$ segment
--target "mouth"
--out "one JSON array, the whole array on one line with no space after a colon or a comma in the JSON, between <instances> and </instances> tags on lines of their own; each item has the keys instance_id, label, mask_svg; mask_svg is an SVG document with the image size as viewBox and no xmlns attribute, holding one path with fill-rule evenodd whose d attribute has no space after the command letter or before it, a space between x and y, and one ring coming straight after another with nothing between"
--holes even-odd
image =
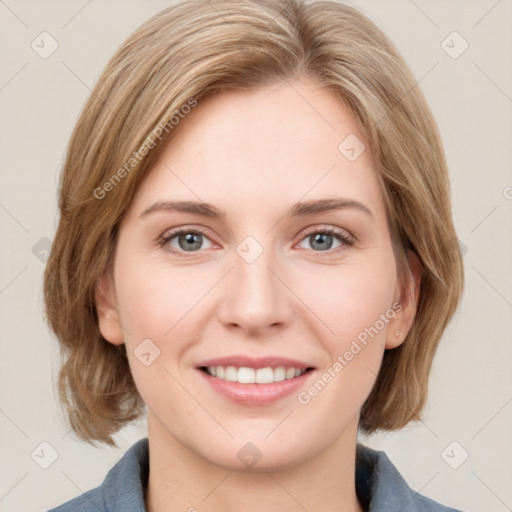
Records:
<instances>
[{"instance_id":1,"label":"mouth","mask_svg":"<svg viewBox=\"0 0 512 512\"><path fill-rule=\"evenodd\" d=\"M246 366L241 367L216 365L218 366L203 366L199 367L200 370L215 378L231 382L237 382L241 384L270 384L296 378L314 369L313 367L301 368L292 366L286 367L287 366L255 368Z\"/></svg>"},{"instance_id":2,"label":"mouth","mask_svg":"<svg viewBox=\"0 0 512 512\"><path fill-rule=\"evenodd\" d=\"M225 358L219 358L201 362L196 368L203 377L204 381L212 390L230 400L243 405L265 405L290 395L306 384L310 379L310 375L315 374L315 367L294 359L278 357L271 357L253 358L245 356L232 356Z\"/></svg>"}]
</instances>

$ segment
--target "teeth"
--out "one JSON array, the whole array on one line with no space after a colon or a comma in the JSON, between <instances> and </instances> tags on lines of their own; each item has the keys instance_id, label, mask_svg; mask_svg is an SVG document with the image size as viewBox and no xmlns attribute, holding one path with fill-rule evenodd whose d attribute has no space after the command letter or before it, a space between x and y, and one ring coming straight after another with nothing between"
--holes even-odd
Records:
<instances>
[{"instance_id":1,"label":"teeth","mask_svg":"<svg viewBox=\"0 0 512 512\"><path fill-rule=\"evenodd\" d=\"M225 374L224 379L228 381L233 381L233 382L238 380L238 372L236 367L232 366L228 366L225 370Z\"/></svg>"},{"instance_id":2,"label":"teeth","mask_svg":"<svg viewBox=\"0 0 512 512\"><path fill-rule=\"evenodd\" d=\"M274 381L281 381L285 380L286 373L286 369L283 367L279 367L274 369ZM297 370L299 373L300 376L300 370Z\"/></svg>"},{"instance_id":3,"label":"teeth","mask_svg":"<svg viewBox=\"0 0 512 512\"><path fill-rule=\"evenodd\" d=\"M256 370L256 380L255 378L256 383L263 384L270 383L274 382L274 373L272 369L273 368L268 367L267 368L263 368Z\"/></svg>"},{"instance_id":4,"label":"teeth","mask_svg":"<svg viewBox=\"0 0 512 512\"><path fill-rule=\"evenodd\" d=\"M255 377L256 371L252 368L242 367L238 369L238 379L237 379L239 383L255 383Z\"/></svg>"},{"instance_id":5,"label":"teeth","mask_svg":"<svg viewBox=\"0 0 512 512\"><path fill-rule=\"evenodd\" d=\"M225 380L245 384L254 383L263 384L278 382L291 379L302 375L307 370L303 370L293 367L288 368L282 367L273 368L268 367L257 369L246 367L237 368L233 366L208 366L206 372L212 376Z\"/></svg>"}]
</instances>

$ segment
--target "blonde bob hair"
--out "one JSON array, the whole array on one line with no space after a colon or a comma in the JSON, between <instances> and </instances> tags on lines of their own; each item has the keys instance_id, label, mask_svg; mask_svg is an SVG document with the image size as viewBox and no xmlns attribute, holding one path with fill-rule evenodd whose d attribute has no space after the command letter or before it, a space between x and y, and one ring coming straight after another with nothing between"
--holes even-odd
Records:
<instances>
[{"instance_id":1,"label":"blonde bob hair","mask_svg":"<svg viewBox=\"0 0 512 512\"><path fill-rule=\"evenodd\" d=\"M59 341L63 360L58 379L59 398L65 407L70 426L81 440L115 445L113 434L145 411L130 370L125 347L106 342L99 330L94 291L101 276L111 271L119 225L142 181L167 143L180 128L179 120L203 98L227 89L248 91L285 80L308 76L333 93L352 111L372 152L386 202L388 220L400 276L409 275L407 249L415 252L423 267L416 317L405 341L396 349L386 350L377 380L361 411L360 428L364 433L397 429L418 418L426 401L429 371L438 342L460 299L463 283L461 255L452 220L447 167L436 123L412 74L390 40L369 19L355 9L332 1L306 2L299 0L187 0L168 8L148 20L126 40L107 65L85 105L70 140L60 182L59 199L60 219L43 280L47 320Z\"/></svg>"}]
</instances>

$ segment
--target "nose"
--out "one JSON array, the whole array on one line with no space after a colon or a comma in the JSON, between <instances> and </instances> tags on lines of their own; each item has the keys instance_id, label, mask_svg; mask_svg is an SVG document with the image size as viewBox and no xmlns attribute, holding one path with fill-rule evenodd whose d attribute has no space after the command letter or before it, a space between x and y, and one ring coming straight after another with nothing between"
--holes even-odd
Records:
<instances>
[{"instance_id":1,"label":"nose","mask_svg":"<svg viewBox=\"0 0 512 512\"><path fill-rule=\"evenodd\" d=\"M245 259L237 253L233 253L233 267L224 280L222 294L218 310L218 315L222 324L231 329L237 328L252 336L261 335L278 329L289 323L292 317L292 294L286 285L286 273L279 270L282 266L277 263L276 259L271 257L271 251L263 250L262 254L254 261Z\"/></svg>"}]
</instances>

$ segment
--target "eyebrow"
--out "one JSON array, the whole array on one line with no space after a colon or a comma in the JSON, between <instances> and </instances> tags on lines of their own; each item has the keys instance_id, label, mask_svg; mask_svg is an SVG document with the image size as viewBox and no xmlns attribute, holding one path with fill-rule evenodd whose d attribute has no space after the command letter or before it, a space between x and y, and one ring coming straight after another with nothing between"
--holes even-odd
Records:
<instances>
[{"instance_id":1,"label":"eyebrow","mask_svg":"<svg viewBox=\"0 0 512 512\"><path fill-rule=\"evenodd\" d=\"M285 217L293 218L306 216L336 210L355 209L373 217L371 210L363 204L354 200L338 198L340 199L330 199L312 200L304 202L299 202L295 204L285 213ZM155 212L168 211L173 211L193 214L215 219L225 220L227 213L208 203L192 201L172 201L162 200L155 203L143 211L139 218L143 218Z\"/></svg>"}]
</instances>

